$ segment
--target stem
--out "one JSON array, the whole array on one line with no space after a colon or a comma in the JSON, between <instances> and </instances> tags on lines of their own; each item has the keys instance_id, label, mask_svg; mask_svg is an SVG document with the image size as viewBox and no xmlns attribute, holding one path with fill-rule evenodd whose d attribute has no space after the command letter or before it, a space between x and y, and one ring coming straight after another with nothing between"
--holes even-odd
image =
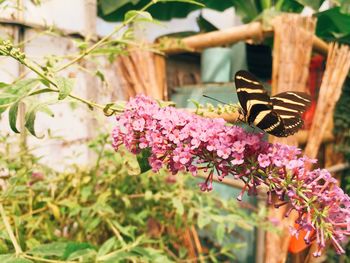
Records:
<instances>
[{"instance_id":1,"label":"stem","mask_svg":"<svg viewBox=\"0 0 350 263\"><path fill-rule=\"evenodd\" d=\"M22 254L23 253L21 248L19 245L13 232L10 224L7 217L2 203L0 203L0 213L3 220L3 222L6 228L8 234L15 249L16 255Z\"/></svg>"},{"instance_id":2,"label":"stem","mask_svg":"<svg viewBox=\"0 0 350 263\"><path fill-rule=\"evenodd\" d=\"M144 236L139 236L134 242L120 249L107 254L97 258L97 261L101 261L108 260L108 258L112 257L117 254L124 251L127 251L139 245L143 237Z\"/></svg>"},{"instance_id":3,"label":"stem","mask_svg":"<svg viewBox=\"0 0 350 263\"><path fill-rule=\"evenodd\" d=\"M20 60L19 58L13 56L8 52L6 52L6 50L2 52L4 52L9 56L15 59L28 68L32 71L35 72L38 76L47 81L55 87L57 89L44 89L42 90L47 90L49 92L59 92L57 83L50 77L44 74L38 66L31 62L27 59ZM103 110L105 108L104 105L98 104L80 97L73 94L68 94L69 97L79 101L82 102L87 105L91 108L95 107ZM28 95L34 95L38 93L38 91L34 91L33 93Z\"/></svg>"},{"instance_id":4,"label":"stem","mask_svg":"<svg viewBox=\"0 0 350 263\"><path fill-rule=\"evenodd\" d=\"M132 16L117 27L109 34L102 38L97 42L93 45L87 49L80 55L62 66L56 70L55 69L55 73L63 70L70 66L79 61L89 54L94 50L103 44L107 41L116 33L135 20L135 19L138 15L138 13L134 13L136 14ZM151 1L140 10L139 9L139 13L144 11L154 4L155 4L156 1Z\"/></svg>"},{"instance_id":5,"label":"stem","mask_svg":"<svg viewBox=\"0 0 350 263\"><path fill-rule=\"evenodd\" d=\"M95 166L94 172L96 173L99 167L101 159L102 159L102 156L104 152L108 137L104 137L103 139L103 143L99 152L98 155Z\"/></svg>"},{"instance_id":6,"label":"stem","mask_svg":"<svg viewBox=\"0 0 350 263\"><path fill-rule=\"evenodd\" d=\"M68 261L54 260L48 259L32 256L25 254L24 253L23 257L37 261L45 262L50 263L77 263L77 261Z\"/></svg>"}]
</instances>

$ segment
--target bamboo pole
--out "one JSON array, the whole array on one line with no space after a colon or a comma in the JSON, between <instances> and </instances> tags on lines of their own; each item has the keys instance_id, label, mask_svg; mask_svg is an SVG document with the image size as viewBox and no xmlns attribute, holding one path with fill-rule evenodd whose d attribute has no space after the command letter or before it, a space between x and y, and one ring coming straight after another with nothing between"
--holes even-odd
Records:
<instances>
[{"instance_id":1,"label":"bamboo pole","mask_svg":"<svg viewBox=\"0 0 350 263\"><path fill-rule=\"evenodd\" d=\"M272 76L272 94L276 94L287 91L300 91L305 92L306 90L313 43L316 20L310 17L304 17L294 14L286 14L278 17L273 21L274 33L273 65ZM265 262L278 263L282 263L286 261L291 236L289 232L289 227L294 224L297 215L294 213L290 214L288 218L285 218L286 210L290 208L286 206L276 209L271 205L268 212L270 218L277 218L281 222L279 227L283 234L279 235L267 231L266 237ZM285 138L270 137L270 141L292 145L298 145L298 137L296 135Z\"/></svg>"},{"instance_id":2,"label":"bamboo pole","mask_svg":"<svg viewBox=\"0 0 350 263\"><path fill-rule=\"evenodd\" d=\"M181 53L179 52L189 51L193 52L200 51L205 48L220 46L231 44L241 41L252 40L255 42L261 42L265 38L273 35L273 30L269 29L264 29L260 22L251 22L251 23L233 27L228 29L220 30L207 33L199 34L192 36L186 37L182 39L165 39L159 40L160 45L163 52L168 54ZM316 36L313 36L313 47L315 51L320 53L326 55L328 51L328 44Z\"/></svg>"}]
</instances>

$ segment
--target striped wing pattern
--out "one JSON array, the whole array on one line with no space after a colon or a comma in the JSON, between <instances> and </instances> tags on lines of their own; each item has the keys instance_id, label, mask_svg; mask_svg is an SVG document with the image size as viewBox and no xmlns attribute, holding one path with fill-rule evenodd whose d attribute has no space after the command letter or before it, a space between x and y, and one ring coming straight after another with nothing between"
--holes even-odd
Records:
<instances>
[{"instance_id":1,"label":"striped wing pattern","mask_svg":"<svg viewBox=\"0 0 350 263\"><path fill-rule=\"evenodd\" d=\"M243 111L244 119L249 125L253 124L259 128L272 135L279 137L285 137L293 134L301 128L303 124L303 121L301 115L309 105L311 101L309 96L307 94L300 92L284 92L272 97L269 96L261 83L257 80L255 76L248 72L241 70L236 73L235 78L235 82L238 98Z\"/></svg>"},{"instance_id":2,"label":"striped wing pattern","mask_svg":"<svg viewBox=\"0 0 350 263\"><path fill-rule=\"evenodd\" d=\"M271 99L273 106L273 111L279 115L283 121L284 125L284 136L288 136L293 134L297 132L303 125L303 121L301 116L307 109L311 102L311 98L308 94L300 92L284 92L271 97Z\"/></svg>"}]
</instances>

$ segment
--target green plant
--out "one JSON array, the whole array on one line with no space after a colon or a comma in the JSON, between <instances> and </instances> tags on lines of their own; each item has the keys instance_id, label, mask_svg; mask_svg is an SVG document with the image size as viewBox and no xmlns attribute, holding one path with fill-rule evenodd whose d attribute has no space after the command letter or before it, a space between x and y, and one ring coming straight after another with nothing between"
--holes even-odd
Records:
<instances>
[{"instance_id":1,"label":"green plant","mask_svg":"<svg viewBox=\"0 0 350 263\"><path fill-rule=\"evenodd\" d=\"M202 0L198 2L213 10L222 11L230 7L234 7L237 13L245 24L255 20L263 20L265 25L269 25L270 19L282 12L300 13L305 7L309 7L315 11L318 18L316 34L325 40L349 43L350 35L349 22L350 18L350 2L347 0L335 0L331 1L331 8L322 12L317 13L319 9L325 0L278 0L274 1L268 0L234 0L226 1ZM124 15L128 10L142 7L148 0L126 0L122 1L98 0L99 12L99 16L108 21L121 21ZM165 3L159 6L150 8L150 12L156 19L165 20L169 20L173 18L182 18L187 16L191 12L204 7L189 4L179 1L181 3Z\"/></svg>"},{"instance_id":2,"label":"green plant","mask_svg":"<svg viewBox=\"0 0 350 263\"><path fill-rule=\"evenodd\" d=\"M100 135L96 140L90 143L90 147L98 156L96 163L91 169L84 169L77 166L67 167L65 172L60 173L40 163L40 160L26 151L19 154L7 143L8 137L1 138L0 143L1 190L0 199L0 209L2 221L0 225L0 261L15 262L63 262L118 262L126 259L147 262L180 262L188 259L187 249L181 242L181 234L183 230L197 225L200 229L210 227L214 234L218 247L211 248L207 254L201 256L205 258L226 257L235 257L231 250L241 245L224 242L233 231L239 227L252 230L254 225L262 219L263 215L249 214L243 211L233 199L227 201L211 195L204 195L197 191L195 187L187 185L185 175L177 176L175 181L164 171L156 175L150 172L141 174L136 159L126 152L122 151L116 153L110 148L109 135Z\"/></svg>"},{"instance_id":3,"label":"green plant","mask_svg":"<svg viewBox=\"0 0 350 263\"><path fill-rule=\"evenodd\" d=\"M4 56L12 58L36 74L36 77L29 79L24 79L25 74L21 76L12 83L6 83L0 82L0 115L8 110L10 127L16 134L21 132L16 125L19 111L22 105L26 105L27 110L25 116L24 127L33 135L37 137L43 137L36 134L35 128L35 120L38 112L43 112L53 117L55 113L50 110L50 106L69 99L85 104L91 111L95 108L102 110L106 115L110 115L116 112L120 111L120 107L112 103L102 104L91 101L74 94L74 79L61 76L61 72L66 69L77 65L77 63L84 59L88 59L93 60L94 56L106 56L113 61L117 55L128 53L127 48L129 45L141 47L133 37L133 27L128 26L138 21L154 22L153 18L146 10L158 3L176 1L178 0L153 0L146 3L143 7L138 10L129 10L124 16L123 22L119 25L109 34L92 44L85 41L74 41L80 52L69 57L68 62L65 57L60 57L48 55L45 63L40 64L28 58L25 53L21 50L23 43L14 44L11 40L0 38L0 56ZM104 78L103 72L98 70L91 73L99 77L103 82ZM182 0L182 2L189 2L196 5L196 2L192 0ZM90 72L85 67L77 66L85 72ZM53 28L47 31L53 33L55 30ZM118 33L120 33L118 37L114 37ZM2 3L5 5L8 1Z\"/></svg>"},{"instance_id":4,"label":"green plant","mask_svg":"<svg viewBox=\"0 0 350 263\"><path fill-rule=\"evenodd\" d=\"M343 6L337 7L332 8L323 12L316 14L318 21L317 20L316 34L323 39L330 41L336 41L344 43L350 43L350 26L349 28L350 20L350 9L345 9L344 11L346 1L345 0ZM349 7L350 3L347 3Z\"/></svg>"},{"instance_id":5,"label":"green plant","mask_svg":"<svg viewBox=\"0 0 350 263\"><path fill-rule=\"evenodd\" d=\"M336 143L335 150L341 153L344 157L344 161L350 163L350 119L349 121L350 111L349 107L350 99L349 93L350 91L350 80L348 77L345 83L342 94L336 106L334 114L334 129L333 131L336 139ZM347 193L350 193L350 170L348 168L342 172L341 181L343 187Z\"/></svg>"}]
</instances>

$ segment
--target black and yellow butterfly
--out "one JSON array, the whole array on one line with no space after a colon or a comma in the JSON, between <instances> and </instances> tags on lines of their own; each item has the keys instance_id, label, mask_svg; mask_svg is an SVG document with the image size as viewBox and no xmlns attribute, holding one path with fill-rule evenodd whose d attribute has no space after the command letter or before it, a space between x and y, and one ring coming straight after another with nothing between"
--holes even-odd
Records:
<instances>
[{"instance_id":1,"label":"black and yellow butterfly","mask_svg":"<svg viewBox=\"0 0 350 263\"><path fill-rule=\"evenodd\" d=\"M241 70L236 73L235 78L235 82L238 98L242 109L241 113L243 121L250 125L253 124L259 128L272 135L279 137L286 137L295 133L303 126L302 114L312 102L308 94L301 92L284 92L271 97L268 94L261 83L257 80L255 76L249 72Z\"/></svg>"}]
</instances>

